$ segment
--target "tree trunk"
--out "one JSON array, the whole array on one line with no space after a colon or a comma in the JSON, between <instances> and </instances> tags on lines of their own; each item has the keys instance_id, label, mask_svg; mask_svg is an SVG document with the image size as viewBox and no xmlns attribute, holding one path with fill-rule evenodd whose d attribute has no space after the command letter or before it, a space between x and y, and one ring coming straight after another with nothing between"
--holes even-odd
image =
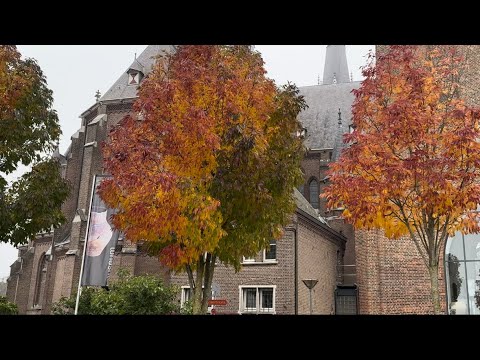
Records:
<instances>
[{"instance_id":1,"label":"tree trunk","mask_svg":"<svg viewBox=\"0 0 480 360\"><path fill-rule=\"evenodd\" d=\"M203 281L204 269L205 263L203 259L203 255L201 255L197 263L196 276L195 287L192 294L193 296L192 306L192 310L194 315L202 314L202 297L203 293L202 289Z\"/></svg>"},{"instance_id":2,"label":"tree trunk","mask_svg":"<svg viewBox=\"0 0 480 360\"><path fill-rule=\"evenodd\" d=\"M207 255L205 270L204 281L203 297L202 306L202 312L205 314L208 310L208 300L210 299L211 293L212 283L215 266L216 256L209 253Z\"/></svg>"},{"instance_id":3,"label":"tree trunk","mask_svg":"<svg viewBox=\"0 0 480 360\"><path fill-rule=\"evenodd\" d=\"M434 314L437 315L441 314L441 306L439 290L438 269L438 264L436 265L431 265L429 266L429 270L431 285L431 290L432 302L434 310Z\"/></svg>"}]
</instances>

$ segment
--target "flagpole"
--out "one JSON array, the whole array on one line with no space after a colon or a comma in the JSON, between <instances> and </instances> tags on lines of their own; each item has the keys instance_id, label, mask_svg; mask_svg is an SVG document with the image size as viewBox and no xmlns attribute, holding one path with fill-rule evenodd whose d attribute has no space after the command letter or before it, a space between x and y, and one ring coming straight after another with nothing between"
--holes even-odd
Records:
<instances>
[{"instance_id":1,"label":"flagpole","mask_svg":"<svg viewBox=\"0 0 480 360\"><path fill-rule=\"evenodd\" d=\"M83 274L85 262L85 258L88 238L89 232L89 227L91 215L91 210L93 202L94 193L95 193L97 175L95 174L94 176L90 201L90 206L88 215L86 231L83 252L81 266L77 292L76 302L74 315L78 315L78 310L80 297L82 288L81 285Z\"/></svg>"}]
</instances>

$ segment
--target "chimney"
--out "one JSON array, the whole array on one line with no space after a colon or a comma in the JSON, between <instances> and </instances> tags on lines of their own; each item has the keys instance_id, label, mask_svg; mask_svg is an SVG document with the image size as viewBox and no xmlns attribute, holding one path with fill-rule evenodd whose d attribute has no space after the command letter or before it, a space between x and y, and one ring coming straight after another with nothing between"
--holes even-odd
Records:
<instances>
[{"instance_id":1,"label":"chimney","mask_svg":"<svg viewBox=\"0 0 480 360\"><path fill-rule=\"evenodd\" d=\"M333 84L335 79L335 83L346 83L350 82L349 75L347 60L346 55L346 49L345 45L327 45L323 78L323 84Z\"/></svg>"}]
</instances>

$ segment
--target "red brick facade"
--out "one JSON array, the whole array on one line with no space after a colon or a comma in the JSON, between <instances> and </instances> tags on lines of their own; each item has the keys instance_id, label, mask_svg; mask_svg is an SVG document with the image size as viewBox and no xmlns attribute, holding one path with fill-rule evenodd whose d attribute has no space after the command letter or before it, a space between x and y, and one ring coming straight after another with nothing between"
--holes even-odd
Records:
<instances>
[{"instance_id":1,"label":"red brick facade","mask_svg":"<svg viewBox=\"0 0 480 360\"><path fill-rule=\"evenodd\" d=\"M244 262L241 270L236 274L233 268L218 264L215 270L212 286L215 298L227 300L227 306L215 306L217 314L235 314L242 313L242 288L257 287L274 287L274 314L310 314L309 291L301 280L306 279L319 279L312 296L313 314L334 314L334 292L336 284L337 270L337 259L343 257L345 238L298 209L291 225L286 227L284 236L276 242L276 262L264 262L263 251L257 254L253 263ZM185 273L172 274L172 283L188 288L188 279Z\"/></svg>"}]
</instances>

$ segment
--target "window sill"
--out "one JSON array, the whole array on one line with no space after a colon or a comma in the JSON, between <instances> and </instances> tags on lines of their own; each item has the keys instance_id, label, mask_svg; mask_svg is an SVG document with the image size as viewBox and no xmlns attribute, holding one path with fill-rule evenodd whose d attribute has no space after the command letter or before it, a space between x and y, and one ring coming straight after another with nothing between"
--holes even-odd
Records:
<instances>
[{"instance_id":1,"label":"window sill","mask_svg":"<svg viewBox=\"0 0 480 360\"><path fill-rule=\"evenodd\" d=\"M238 313L241 315L274 315L277 313L274 311L268 312L262 311L258 312L254 311L239 311Z\"/></svg>"},{"instance_id":2,"label":"window sill","mask_svg":"<svg viewBox=\"0 0 480 360\"><path fill-rule=\"evenodd\" d=\"M278 264L278 261L265 261L263 262L243 262L240 264L245 265L274 265Z\"/></svg>"}]
</instances>

